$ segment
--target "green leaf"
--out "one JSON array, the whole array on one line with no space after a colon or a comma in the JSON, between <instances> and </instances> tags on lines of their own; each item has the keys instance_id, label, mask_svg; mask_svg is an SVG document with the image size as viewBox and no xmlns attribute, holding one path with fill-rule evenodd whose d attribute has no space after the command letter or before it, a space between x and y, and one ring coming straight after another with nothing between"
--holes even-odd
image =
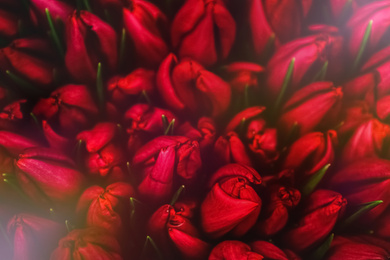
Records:
<instances>
[{"instance_id":1,"label":"green leaf","mask_svg":"<svg viewBox=\"0 0 390 260\"><path fill-rule=\"evenodd\" d=\"M364 203L360 205L359 204L359 209L354 213L344 220L342 227L343 228L344 228L352 224L353 223L360 217L365 213L369 211L379 205L383 203L383 201L382 200L379 200L375 201Z\"/></svg>"},{"instance_id":2,"label":"green leaf","mask_svg":"<svg viewBox=\"0 0 390 260\"><path fill-rule=\"evenodd\" d=\"M334 233L328 236L328 237L311 255L309 259L311 259L320 260L324 258L326 254L329 249L334 238Z\"/></svg>"},{"instance_id":3,"label":"green leaf","mask_svg":"<svg viewBox=\"0 0 390 260\"><path fill-rule=\"evenodd\" d=\"M172 206L176 203L182 192L185 188L185 185L181 185L179 189L176 192L172 198L171 203L170 201L170 205L172 205Z\"/></svg>"},{"instance_id":4,"label":"green leaf","mask_svg":"<svg viewBox=\"0 0 390 260\"><path fill-rule=\"evenodd\" d=\"M361 60L367 45L369 39L371 34L372 28L373 20L370 20L366 28L361 44L357 55L352 68L352 72L355 72L360 64Z\"/></svg>"},{"instance_id":5,"label":"green leaf","mask_svg":"<svg viewBox=\"0 0 390 260\"><path fill-rule=\"evenodd\" d=\"M315 173L311 177L303 187L301 190L301 192L303 196L307 196L311 194L315 189L324 176L326 172L330 166L330 164L326 164L325 166Z\"/></svg>"},{"instance_id":6,"label":"green leaf","mask_svg":"<svg viewBox=\"0 0 390 260\"><path fill-rule=\"evenodd\" d=\"M50 34L59 52L61 57L64 58L64 49L59 38L58 34L56 30L53 22L52 17L48 8L45 8L46 17L49 25L50 30Z\"/></svg>"},{"instance_id":7,"label":"green leaf","mask_svg":"<svg viewBox=\"0 0 390 260\"><path fill-rule=\"evenodd\" d=\"M276 116L279 111L282 100L283 101L286 90L290 83L293 73L295 62L295 58L291 58L293 59L291 60L284 78L282 86L279 94L275 102L274 111L274 115Z\"/></svg>"}]
</instances>

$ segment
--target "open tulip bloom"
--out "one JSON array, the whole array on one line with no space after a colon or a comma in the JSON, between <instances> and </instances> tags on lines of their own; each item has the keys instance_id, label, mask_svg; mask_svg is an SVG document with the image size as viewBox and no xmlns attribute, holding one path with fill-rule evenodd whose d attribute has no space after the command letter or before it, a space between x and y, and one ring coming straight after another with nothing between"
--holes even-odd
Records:
<instances>
[{"instance_id":1,"label":"open tulip bloom","mask_svg":"<svg viewBox=\"0 0 390 260\"><path fill-rule=\"evenodd\" d=\"M0 260L302 260L356 260L390 259L390 0L47 0L0 0Z\"/></svg>"}]
</instances>

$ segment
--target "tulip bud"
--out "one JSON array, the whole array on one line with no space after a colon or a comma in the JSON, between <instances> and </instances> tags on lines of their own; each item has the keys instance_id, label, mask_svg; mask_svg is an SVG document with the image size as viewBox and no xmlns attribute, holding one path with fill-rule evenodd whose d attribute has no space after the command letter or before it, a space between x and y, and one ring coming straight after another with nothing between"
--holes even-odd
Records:
<instances>
[{"instance_id":1,"label":"tulip bud","mask_svg":"<svg viewBox=\"0 0 390 260\"><path fill-rule=\"evenodd\" d=\"M28 214L17 214L9 222L7 228L10 239L12 239L14 243L14 249L13 260L18 260L27 259L36 260L49 259L50 254L56 247L57 241L66 233L65 226L51 220Z\"/></svg>"},{"instance_id":2,"label":"tulip bud","mask_svg":"<svg viewBox=\"0 0 390 260\"><path fill-rule=\"evenodd\" d=\"M216 127L215 123L211 118L205 117L201 117L198 121L197 125L197 129L191 126L192 125L188 122L183 123L185 124L181 124L177 132L181 135L189 138L192 140L198 141L202 152L209 149L214 143L216 132Z\"/></svg>"},{"instance_id":3,"label":"tulip bud","mask_svg":"<svg viewBox=\"0 0 390 260\"><path fill-rule=\"evenodd\" d=\"M45 119L60 133L66 135L72 135L89 126L93 117L97 116L98 110L87 87L83 85L66 85L59 88L52 92L49 98L41 99L36 105L33 110L33 112L36 116L40 116Z\"/></svg>"},{"instance_id":4,"label":"tulip bud","mask_svg":"<svg viewBox=\"0 0 390 260\"><path fill-rule=\"evenodd\" d=\"M110 71L114 70L117 65L118 56L117 49L117 40L115 31L106 23L96 16L86 11L75 11L68 19L66 23L66 44L67 48L65 56L65 64L72 77L81 82L86 84L96 81L98 63L100 62Z\"/></svg>"},{"instance_id":5,"label":"tulip bud","mask_svg":"<svg viewBox=\"0 0 390 260\"><path fill-rule=\"evenodd\" d=\"M154 202L162 202L168 199L171 195L175 187L184 183L191 184L196 177L197 173L201 166L201 161L200 156L199 145L197 141L192 141L185 137L177 136L160 136L149 142L139 149L133 158L133 164L137 167L142 167L143 179L138 188L141 195Z\"/></svg>"},{"instance_id":6,"label":"tulip bud","mask_svg":"<svg viewBox=\"0 0 390 260\"><path fill-rule=\"evenodd\" d=\"M388 259L390 256L389 252L378 246L369 244L368 243L358 242L353 241L340 236L336 236L331 245L330 249L326 255L326 259L332 260L343 259L354 259L358 260L373 259Z\"/></svg>"},{"instance_id":7,"label":"tulip bud","mask_svg":"<svg viewBox=\"0 0 390 260\"><path fill-rule=\"evenodd\" d=\"M30 13L31 19L35 25L35 26L44 25L48 28L46 10L47 8L51 16L54 21L61 20L64 24L68 17L72 12L73 8L65 2L58 0L44 1L46 0L31 0L29 5L30 9L29 11Z\"/></svg>"},{"instance_id":8,"label":"tulip bud","mask_svg":"<svg viewBox=\"0 0 390 260\"><path fill-rule=\"evenodd\" d=\"M287 223L289 215L289 211L293 208L299 203L301 196L300 192L297 189L284 187L284 186L275 185L270 188L270 199L266 205L264 209L265 213L255 227L256 233L263 236L271 236L279 232Z\"/></svg>"},{"instance_id":9,"label":"tulip bud","mask_svg":"<svg viewBox=\"0 0 390 260\"><path fill-rule=\"evenodd\" d=\"M18 17L14 14L11 12L3 10L0 9L0 36L6 38L14 38L19 33L18 22Z\"/></svg>"},{"instance_id":10,"label":"tulip bud","mask_svg":"<svg viewBox=\"0 0 390 260\"><path fill-rule=\"evenodd\" d=\"M370 23L372 27L371 32L368 39L366 47L366 53L372 53L373 50L386 46L389 22L387 18L387 14L390 9L390 3L387 1L374 1L362 7L357 9L348 22L346 26L349 33L348 49L352 57L356 57L361 47L365 34L366 30Z\"/></svg>"},{"instance_id":11,"label":"tulip bud","mask_svg":"<svg viewBox=\"0 0 390 260\"><path fill-rule=\"evenodd\" d=\"M282 88L285 75L286 75L291 62L294 58L294 66L288 88L288 93L295 91L300 87L312 82L314 75L318 74L326 62L328 62L326 78L333 79L338 77L342 72L343 67L342 50L343 40L336 27L318 25L310 27L315 34L302 38L297 39L287 43L278 48L274 55L269 61L267 65L267 71L266 86L269 93L274 101Z\"/></svg>"},{"instance_id":12,"label":"tulip bud","mask_svg":"<svg viewBox=\"0 0 390 260\"><path fill-rule=\"evenodd\" d=\"M334 149L337 142L337 134L334 130L330 130L325 134L318 132L312 132L305 135L301 137L292 144L288 151L283 165L283 169L290 169L294 170L298 173L302 173L302 177L308 177L319 171L321 169L326 165L332 163L334 159Z\"/></svg>"},{"instance_id":13,"label":"tulip bud","mask_svg":"<svg viewBox=\"0 0 390 260\"><path fill-rule=\"evenodd\" d=\"M107 84L107 88L111 96L111 101L117 105L127 106L129 101L133 97L138 97L144 91L149 95L154 92L155 86L155 71L139 68L126 75L125 77L115 76L110 79Z\"/></svg>"},{"instance_id":14,"label":"tulip bud","mask_svg":"<svg viewBox=\"0 0 390 260\"><path fill-rule=\"evenodd\" d=\"M219 169L211 178L209 184L212 188L201 205L201 224L204 232L213 238L218 238L228 233L237 237L243 236L255 223L259 215L262 202L252 186L253 185L261 183L261 178L255 170L247 166L236 164L229 164Z\"/></svg>"},{"instance_id":15,"label":"tulip bud","mask_svg":"<svg viewBox=\"0 0 390 260\"><path fill-rule=\"evenodd\" d=\"M369 158L365 159L362 159L355 161L332 175L327 186L334 190L339 191L345 196L351 206L360 206L361 204L383 199L383 203L382 203L364 214L362 220L367 220L371 221L377 218L387 207L390 203L387 199L389 195L389 190L390 163L389 161L375 158Z\"/></svg>"},{"instance_id":16,"label":"tulip bud","mask_svg":"<svg viewBox=\"0 0 390 260\"><path fill-rule=\"evenodd\" d=\"M72 231L66 236L59 241L57 249L55 249L51 255L50 260L73 260L90 259L113 260L122 260L120 246L116 238L105 231L105 230L97 228L89 228L85 229L77 229Z\"/></svg>"},{"instance_id":17,"label":"tulip bud","mask_svg":"<svg viewBox=\"0 0 390 260\"><path fill-rule=\"evenodd\" d=\"M15 40L7 47L0 49L0 69L4 71L8 71L13 74L34 84L42 88L46 88L52 84L54 80L53 73L53 69L54 65L52 61L53 59L53 52L48 42L42 39L35 38L21 38Z\"/></svg>"},{"instance_id":18,"label":"tulip bud","mask_svg":"<svg viewBox=\"0 0 390 260\"><path fill-rule=\"evenodd\" d=\"M339 193L328 190L317 190L312 193L308 199L307 204L303 212L303 216L299 221L298 225L283 235L283 240L287 247L299 252L304 250L320 242L327 237L333 228L336 222L340 217L344 211L347 201Z\"/></svg>"},{"instance_id":19,"label":"tulip bud","mask_svg":"<svg viewBox=\"0 0 390 260\"><path fill-rule=\"evenodd\" d=\"M140 0L130 0L127 8L122 8L124 26L134 46L134 55L136 56L136 60L142 65L153 68L159 65L160 63L168 53L168 49L163 37L163 32L159 29L162 27L166 27L167 19L165 15L154 5L148 1Z\"/></svg>"},{"instance_id":20,"label":"tulip bud","mask_svg":"<svg viewBox=\"0 0 390 260\"><path fill-rule=\"evenodd\" d=\"M42 130L48 143L50 147L54 149L62 152L66 154L70 154L74 148L75 146L75 142L71 139L63 136L56 132L50 125L46 120L42 120Z\"/></svg>"},{"instance_id":21,"label":"tulip bud","mask_svg":"<svg viewBox=\"0 0 390 260\"><path fill-rule=\"evenodd\" d=\"M129 136L127 146L128 150L132 153L136 152L144 143L148 141L152 138L164 134L164 125L162 117L165 116L167 121L170 123L174 118L176 121L176 116L168 110L155 107L145 104L135 104L127 110L124 116L126 131Z\"/></svg>"},{"instance_id":22,"label":"tulip bud","mask_svg":"<svg viewBox=\"0 0 390 260\"><path fill-rule=\"evenodd\" d=\"M214 145L213 157L214 156L216 160L215 162L222 166L231 163L239 163L244 165L253 166L250 158L243 143L235 132L230 132L225 135L218 138Z\"/></svg>"},{"instance_id":23,"label":"tulip bud","mask_svg":"<svg viewBox=\"0 0 390 260\"><path fill-rule=\"evenodd\" d=\"M205 115L210 115L214 117L219 115L226 111L230 103L231 93L230 86L220 78L214 74L204 69L201 65L194 61L190 60L185 60L179 63L174 54L170 54L161 64L157 74L157 87L165 103L173 109L182 112L188 110L193 113Z\"/></svg>"},{"instance_id":24,"label":"tulip bud","mask_svg":"<svg viewBox=\"0 0 390 260\"><path fill-rule=\"evenodd\" d=\"M148 222L148 230L153 238L154 237L160 248L164 251L166 255L172 255L171 249L171 245L173 245L184 259L205 259L209 250L209 245L200 239L200 234L192 223L188 216L192 214L191 212L187 212L185 207L176 208L178 206L163 205L151 216Z\"/></svg>"},{"instance_id":25,"label":"tulip bud","mask_svg":"<svg viewBox=\"0 0 390 260\"><path fill-rule=\"evenodd\" d=\"M172 24L171 33L173 46L178 49L180 58L188 57L196 61L205 66L209 66L214 64L221 58L226 59L231 49L235 39L236 27L235 21L221 0L187 0L175 17Z\"/></svg>"},{"instance_id":26,"label":"tulip bud","mask_svg":"<svg viewBox=\"0 0 390 260\"><path fill-rule=\"evenodd\" d=\"M298 124L299 135L302 135L314 130L322 125L328 126L333 124L336 125L337 119L339 116L339 112L341 108L341 101L343 94L340 87L336 88L331 82L315 82L299 90L287 101L283 107L281 116L279 120L279 128L283 133L287 134L291 131L295 124Z\"/></svg>"},{"instance_id":27,"label":"tulip bud","mask_svg":"<svg viewBox=\"0 0 390 260\"><path fill-rule=\"evenodd\" d=\"M368 103L365 101L358 100L349 102L343 109L342 112L342 117L344 120L341 126L337 130L338 134L340 135L352 134L359 126L372 119L373 115L370 110Z\"/></svg>"},{"instance_id":28,"label":"tulip bud","mask_svg":"<svg viewBox=\"0 0 390 260\"><path fill-rule=\"evenodd\" d=\"M249 89L259 90L260 86L260 80L259 78L263 73L265 69L261 66L257 64L253 63L245 62L236 62L230 64L225 67L226 74L227 74L229 79L228 81L234 91L238 93L243 93L245 90L245 88L251 88Z\"/></svg>"},{"instance_id":29,"label":"tulip bud","mask_svg":"<svg viewBox=\"0 0 390 260\"><path fill-rule=\"evenodd\" d=\"M0 128L4 130L16 130L21 127L22 120L25 119L25 115L23 112L23 108L27 100L23 99L22 100L18 100L9 104L3 108L0 112Z\"/></svg>"},{"instance_id":30,"label":"tulip bud","mask_svg":"<svg viewBox=\"0 0 390 260\"><path fill-rule=\"evenodd\" d=\"M50 203L54 203L58 205L69 205L79 194L84 183L84 176L79 172L74 169L74 163L67 157L62 154L47 148L37 148L26 149L15 162L16 170L16 176L20 185L23 190L31 199L39 204L43 203L50 206Z\"/></svg>"},{"instance_id":31,"label":"tulip bud","mask_svg":"<svg viewBox=\"0 0 390 260\"><path fill-rule=\"evenodd\" d=\"M344 147L342 158L343 162L347 163L364 158L371 157L379 157L383 154L383 150L384 144L390 136L390 127L387 125L382 123L376 119L372 119L360 125L355 131L352 136Z\"/></svg>"},{"instance_id":32,"label":"tulip bud","mask_svg":"<svg viewBox=\"0 0 390 260\"><path fill-rule=\"evenodd\" d=\"M261 260L264 258L263 256L254 252L251 252L251 250L250 246L240 241L231 240L227 240L220 243L216 246L212 250L208 259L211 260L229 260L242 259Z\"/></svg>"},{"instance_id":33,"label":"tulip bud","mask_svg":"<svg viewBox=\"0 0 390 260\"><path fill-rule=\"evenodd\" d=\"M108 185L105 189L98 186L92 186L85 190L79 199L76 210L76 214L80 216L85 216L85 222L88 227L100 227L116 235L119 234L124 233L128 223L127 218L129 218L129 213L128 201L130 197L134 196L134 190L128 183L118 182Z\"/></svg>"}]
</instances>

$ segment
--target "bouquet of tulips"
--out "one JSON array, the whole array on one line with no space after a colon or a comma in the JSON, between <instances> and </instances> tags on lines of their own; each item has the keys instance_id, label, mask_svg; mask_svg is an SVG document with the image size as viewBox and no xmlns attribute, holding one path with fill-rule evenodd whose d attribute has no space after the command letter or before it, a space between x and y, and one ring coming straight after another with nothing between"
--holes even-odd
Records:
<instances>
[{"instance_id":1,"label":"bouquet of tulips","mask_svg":"<svg viewBox=\"0 0 390 260\"><path fill-rule=\"evenodd\" d=\"M13 0L0 0L0 259L7 260L256 260L359 260L390 259L390 0Z\"/></svg>"}]
</instances>

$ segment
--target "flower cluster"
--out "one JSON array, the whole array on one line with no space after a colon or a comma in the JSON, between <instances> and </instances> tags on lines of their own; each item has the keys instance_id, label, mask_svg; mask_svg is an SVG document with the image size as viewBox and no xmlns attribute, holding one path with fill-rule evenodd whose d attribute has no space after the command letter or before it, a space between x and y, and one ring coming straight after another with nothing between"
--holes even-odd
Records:
<instances>
[{"instance_id":1,"label":"flower cluster","mask_svg":"<svg viewBox=\"0 0 390 260\"><path fill-rule=\"evenodd\" d=\"M0 256L3 260L144 260L148 259L221 260L268 259L283 260L390 259L390 0L9 0L0 0Z\"/></svg>"}]
</instances>

